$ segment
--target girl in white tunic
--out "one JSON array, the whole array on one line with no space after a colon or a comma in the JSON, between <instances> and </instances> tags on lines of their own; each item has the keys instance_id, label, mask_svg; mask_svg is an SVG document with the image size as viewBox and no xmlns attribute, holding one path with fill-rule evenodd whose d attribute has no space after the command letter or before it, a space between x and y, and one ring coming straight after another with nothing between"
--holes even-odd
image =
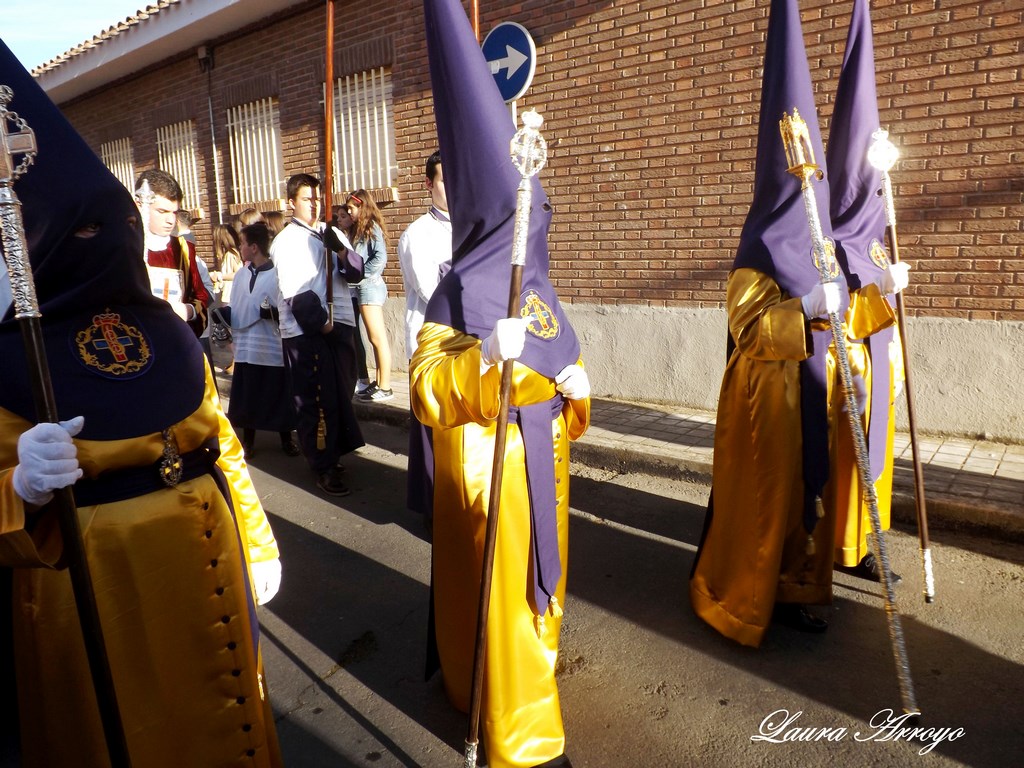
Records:
<instances>
[{"instance_id":1,"label":"girl in white tunic","mask_svg":"<svg viewBox=\"0 0 1024 768\"><path fill-rule=\"evenodd\" d=\"M237 272L231 284L230 305L231 324L234 343L234 369L228 415L235 429L241 432L246 458L253 457L255 430L270 430L279 432L282 449L288 456L298 456L300 451L291 434L297 420L284 366L277 306L280 294L277 271L268 255L270 239L269 230L264 222L257 222L241 228L240 237L241 256L246 265Z\"/></svg>"}]
</instances>

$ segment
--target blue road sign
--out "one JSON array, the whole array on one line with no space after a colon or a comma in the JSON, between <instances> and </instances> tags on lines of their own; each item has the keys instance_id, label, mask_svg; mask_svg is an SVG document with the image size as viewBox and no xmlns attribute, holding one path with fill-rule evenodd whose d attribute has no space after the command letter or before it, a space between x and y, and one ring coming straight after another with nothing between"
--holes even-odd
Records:
<instances>
[{"instance_id":1,"label":"blue road sign","mask_svg":"<svg viewBox=\"0 0 1024 768\"><path fill-rule=\"evenodd\" d=\"M482 44L482 50L501 94L506 103L517 100L525 93L532 81L536 64L536 48L530 33L520 24L513 22L502 22L493 28L488 34Z\"/></svg>"}]
</instances>

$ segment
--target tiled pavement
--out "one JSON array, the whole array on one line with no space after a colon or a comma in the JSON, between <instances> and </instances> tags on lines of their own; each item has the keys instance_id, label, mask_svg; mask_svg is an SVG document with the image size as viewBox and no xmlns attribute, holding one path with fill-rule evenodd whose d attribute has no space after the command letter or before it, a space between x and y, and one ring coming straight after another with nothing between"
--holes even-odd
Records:
<instances>
[{"instance_id":1,"label":"tiled pavement","mask_svg":"<svg viewBox=\"0 0 1024 768\"><path fill-rule=\"evenodd\" d=\"M929 522L934 526L977 528L996 536L1024 541L1024 446L937 436L919 436L919 447L925 484L925 497ZM591 427L581 440L573 444L573 460L592 466L621 471L636 471L709 483L711 474L715 413L649 404L596 399L592 402ZM896 519L909 522L915 520L914 483L909 435L898 433L893 446L897 454L894 481L893 513ZM406 374L396 371L393 384L395 398L383 403L356 402L359 417L401 425L407 424L409 404Z\"/></svg>"}]
</instances>

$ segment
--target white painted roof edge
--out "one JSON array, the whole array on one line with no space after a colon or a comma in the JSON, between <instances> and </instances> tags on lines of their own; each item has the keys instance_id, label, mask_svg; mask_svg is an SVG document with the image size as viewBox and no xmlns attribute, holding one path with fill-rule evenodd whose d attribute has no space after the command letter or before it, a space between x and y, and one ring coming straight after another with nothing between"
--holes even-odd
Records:
<instances>
[{"instance_id":1,"label":"white painted roof edge","mask_svg":"<svg viewBox=\"0 0 1024 768\"><path fill-rule=\"evenodd\" d=\"M59 104L103 87L108 84L183 51L197 48L204 43L290 7L304 4L308 0L159 0L55 58L33 69L32 74L54 102Z\"/></svg>"}]
</instances>

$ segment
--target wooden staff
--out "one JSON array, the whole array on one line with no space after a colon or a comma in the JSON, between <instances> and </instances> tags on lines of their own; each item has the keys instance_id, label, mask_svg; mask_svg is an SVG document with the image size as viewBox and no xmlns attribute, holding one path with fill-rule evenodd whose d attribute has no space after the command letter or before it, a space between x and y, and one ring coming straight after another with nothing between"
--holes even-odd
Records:
<instances>
[{"instance_id":1,"label":"wooden staff","mask_svg":"<svg viewBox=\"0 0 1024 768\"><path fill-rule=\"evenodd\" d=\"M482 572L472 678L468 733L465 744L465 768L475 768L479 736L479 728L487 635L487 627L505 454L513 362L509 360L502 363L497 423L482 563ZM546 143L538 130L542 122L541 116L533 109L522 114L524 127L515 134L510 145L511 159L522 177L517 192L510 286L507 317L512 318L519 317L522 274L526 256L532 196L531 178L546 164Z\"/></svg>"},{"instance_id":2,"label":"wooden staff","mask_svg":"<svg viewBox=\"0 0 1024 768\"><path fill-rule=\"evenodd\" d=\"M22 118L6 107L13 100L13 90L0 84L0 222L4 254L14 301L15 314L22 331L38 422L58 423L58 415L41 327L41 318L29 261L19 201L13 187L14 182L26 171L36 154L35 135ZM74 497L70 486L55 491L51 504L57 516L63 544L63 554L67 563L108 752L113 768L130 768L131 763L104 638ZM15 123L17 131L8 132L8 122ZM24 155L19 164L15 167L14 155Z\"/></svg>"},{"instance_id":3,"label":"wooden staff","mask_svg":"<svg viewBox=\"0 0 1024 768\"><path fill-rule=\"evenodd\" d=\"M908 714L919 715L900 618L895 606L894 586L871 473L867 445L855 392L841 321L837 312L829 312L829 318L831 331L845 396L845 404L853 439L861 487L868 504L875 547L881 567L883 591L888 628L894 655L903 711ZM810 182L819 171L815 163L807 125L794 108L792 116L785 114L780 122L780 128L789 164L788 172L800 178L803 198L821 282L828 283L832 281L831 269L835 259L827 253L815 198Z\"/></svg>"},{"instance_id":4,"label":"wooden staff","mask_svg":"<svg viewBox=\"0 0 1024 768\"><path fill-rule=\"evenodd\" d=\"M321 194L326 227L331 227L332 211L332 196L334 176L333 162L334 104L334 0L327 0L326 6L325 85L325 137L324 142L326 161L324 182ZM324 251L326 283L326 300L328 316L328 326L333 327L334 311L332 252L326 245Z\"/></svg>"},{"instance_id":5,"label":"wooden staff","mask_svg":"<svg viewBox=\"0 0 1024 768\"><path fill-rule=\"evenodd\" d=\"M478 43L480 42L479 11L479 0L472 0L471 7L471 11L472 25L475 36Z\"/></svg>"},{"instance_id":6,"label":"wooden staff","mask_svg":"<svg viewBox=\"0 0 1024 768\"><path fill-rule=\"evenodd\" d=\"M911 378L910 354L906 328L904 305L902 292L896 292L896 306L904 369L904 389L906 397L915 488L915 501L924 580L924 598L926 603L934 603L935 593L934 580L928 528L923 470L917 437L914 399ZM883 197L885 204L887 228L886 232L892 264L900 262L893 191L889 172L898 157L898 151L888 138L888 132L880 129L873 134L873 142L868 152L869 162L882 173Z\"/></svg>"}]
</instances>

